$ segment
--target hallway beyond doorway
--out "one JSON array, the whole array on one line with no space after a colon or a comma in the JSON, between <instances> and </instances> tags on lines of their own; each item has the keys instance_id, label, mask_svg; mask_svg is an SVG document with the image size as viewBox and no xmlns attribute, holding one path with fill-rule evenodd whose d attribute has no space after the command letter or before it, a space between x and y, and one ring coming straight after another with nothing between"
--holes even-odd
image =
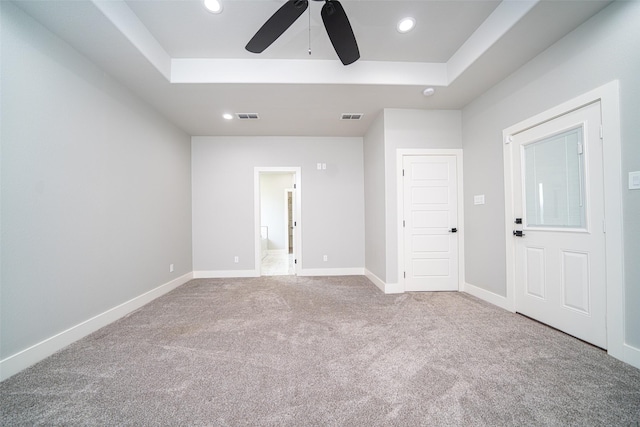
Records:
<instances>
[{"instance_id":1,"label":"hallway beyond doorway","mask_svg":"<svg viewBox=\"0 0 640 427\"><path fill-rule=\"evenodd\" d=\"M294 275L295 273L293 254L279 253L269 253L262 259L261 270L261 276L267 276Z\"/></svg>"}]
</instances>

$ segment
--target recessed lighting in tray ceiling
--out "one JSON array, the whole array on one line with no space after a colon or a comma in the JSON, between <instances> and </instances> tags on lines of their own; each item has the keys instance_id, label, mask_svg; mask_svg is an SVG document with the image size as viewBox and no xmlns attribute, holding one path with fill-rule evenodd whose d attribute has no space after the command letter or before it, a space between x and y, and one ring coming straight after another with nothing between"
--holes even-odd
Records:
<instances>
[{"instance_id":1,"label":"recessed lighting in tray ceiling","mask_svg":"<svg viewBox=\"0 0 640 427\"><path fill-rule=\"evenodd\" d=\"M223 114L223 118L226 120L231 120L233 119L233 115L228 113L224 113L226 114Z\"/></svg>"},{"instance_id":2,"label":"recessed lighting in tray ceiling","mask_svg":"<svg viewBox=\"0 0 640 427\"><path fill-rule=\"evenodd\" d=\"M397 31L401 33L406 33L410 31L415 27L415 23L416 23L415 19L410 17L406 17L408 18L404 18L398 22L397 27Z\"/></svg>"},{"instance_id":3,"label":"recessed lighting in tray ceiling","mask_svg":"<svg viewBox=\"0 0 640 427\"><path fill-rule=\"evenodd\" d=\"M209 11L213 13L221 13L222 11L222 5L221 0L204 0L204 4L208 11Z\"/></svg>"}]
</instances>

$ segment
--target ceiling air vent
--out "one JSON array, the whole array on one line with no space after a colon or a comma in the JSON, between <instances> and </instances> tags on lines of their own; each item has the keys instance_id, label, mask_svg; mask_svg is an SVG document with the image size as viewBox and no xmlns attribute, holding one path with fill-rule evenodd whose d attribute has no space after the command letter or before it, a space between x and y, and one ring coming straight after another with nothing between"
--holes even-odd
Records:
<instances>
[{"instance_id":1,"label":"ceiling air vent","mask_svg":"<svg viewBox=\"0 0 640 427\"><path fill-rule=\"evenodd\" d=\"M359 120L362 118L364 114L362 113L342 113L340 120Z\"/></svg>"},{"instance_id":2,"label":"ceiling air vent","mask_svg":"<svg viewBox=\"0 0 640 427\"><path fill-rule=\"evenodd\" d=\"M259 115L256 113L236 113L237 118L241 120L255 120L259 119Z\"/></svg>"}]
</instances>

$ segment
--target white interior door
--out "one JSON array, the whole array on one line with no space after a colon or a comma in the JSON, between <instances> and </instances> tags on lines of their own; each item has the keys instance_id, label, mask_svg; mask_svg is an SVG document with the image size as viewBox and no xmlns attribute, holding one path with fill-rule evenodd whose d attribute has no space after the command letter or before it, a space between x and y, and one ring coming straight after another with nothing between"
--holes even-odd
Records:
<instances>
[{"instance_id":1,"label":"white interior door","mask_svg":"<svg viewBox=\"0 0 640 427\"><path fill-rule=\"evenodd\" d=\"M606 348L606 294L603 173L602 145L600 136L601 122L600 103L594 103L539 125L513 136L512 147L514 219L515 259L515 307L517 311L601 347Z\"/></svg>"},{"instance_id":2,"label":"white interior door","mask_svg":"<svg viewBox=\"0 0 640 427\"><path fill-rule=\"evenodd\" d=\"M456 156L451 155L443 156L403 156L403 162L404 282L405 291L450 291L458 289L457 179Z\"/></svg>"}]
</instances>

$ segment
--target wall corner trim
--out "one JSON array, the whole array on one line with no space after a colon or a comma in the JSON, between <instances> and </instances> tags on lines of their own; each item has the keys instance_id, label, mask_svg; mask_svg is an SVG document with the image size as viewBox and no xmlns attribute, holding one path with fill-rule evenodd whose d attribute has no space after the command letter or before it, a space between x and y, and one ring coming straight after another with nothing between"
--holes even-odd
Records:
<instances>
[{"instance_id":1,"label":"wall corner trim","mask_svg":"<svg viewBox=\"0 0 640 427\"><path fill-rule=\"evenodd\" d=\"M175 289L193 278L193 273L190 272L168 282L110 309L29 347L0 361L0 382L40 361L69 345L136 310L157 298Z\"/></svg>"}]
</instances>

